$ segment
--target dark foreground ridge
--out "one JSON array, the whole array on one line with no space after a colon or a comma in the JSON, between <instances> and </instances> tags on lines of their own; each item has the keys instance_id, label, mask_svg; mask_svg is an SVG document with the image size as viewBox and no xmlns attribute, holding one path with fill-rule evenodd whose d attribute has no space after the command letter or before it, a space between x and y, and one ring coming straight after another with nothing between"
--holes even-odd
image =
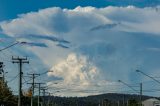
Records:
<instances>
[{"instance_id":1,"label":"dark foreground ridge","mask_svg":"<svg viewBox=\"0 0 160 106\"><path fill-rule=\"evenodd\" d=\"M45 101L49 101L48 100L53 102L54 106L106 106L105 102L107 102L111 104L111 106L118 106L117 103L119 103L119 106L123 106L123 105L128 103L131 102L135 102L133 103L138 104L140 98L139 95L131 94L124 94L110 93L106 93L108 94L103 94L90 96L84 97L61 97L49 96L51 97L47 96L45 97ZM154 98L150 96L142 96L142 99L145 100L150 98Z\"/></svg>"}]
</instances>

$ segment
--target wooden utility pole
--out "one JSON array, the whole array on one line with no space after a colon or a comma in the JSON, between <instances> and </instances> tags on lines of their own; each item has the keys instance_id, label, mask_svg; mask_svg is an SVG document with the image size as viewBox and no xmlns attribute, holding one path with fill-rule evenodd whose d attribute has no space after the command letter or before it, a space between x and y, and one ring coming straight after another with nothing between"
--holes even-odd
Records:
<instances>
[{"instance_id":1,"label":"wooden utility pole","mask_svg":"<svg viewBox=\"0 0 160 106\"><path fill-rule=\"evenodd\" d=\"M38 106L40 106L40 95L41 85L46 83L35 83L35 85L38 84L38 88L39 92L38 97Z\"/></svg>"},{"instance_id":2,"label":"wooden utility pole","mask_svg":"<svg viewBox=\"0 0 160 106\"><path fill-rule=\"evenodd\" d=\"M27 75L31 75L32 81L32 83L26 83L28 84L32 84L32 89L31 102L31 106L33 106L33 102L34 90L35 80L36 76L39 76L41 74L37 74L33 73L34 74L29 74Z\"/></svg>"},{"instance_id":3,"label":"wooden utility pole","mask_svg":"<svg viewBox=\"0 0 160 106\"><path fill-rule=\"evenodd\" d=\"M43 88L45 87L41 88L41 89L43 92L43 105L45 105L45 96L47 88Z\"/></svg>"},{"instance_id":4,"label":"wooden utility pole","mask_svg":"<svg viewBox=\"0 0 160 106\"><path fill-rule=\"evenodd\" d=\"M142 106L142 83L140 83L140 106Z\"/></svg>"},{"instance_id":5,"label":"wooden utility pole","mask_svg":"<svg viewBox=\"0 0 160 106\"><path fill-rule=\"evenodd\" d=\"M0 75L0 81L1 79L4 83L4 73L3 66L4 68L3 62L0 62L0 73L1 77Z\"/></svg>"},{"instance_id":6,"label":"wooden utility pole","mask_svg":"<svg viewBox=\"0 0 160 106\"><path fill-rule=\"evenodd\" d=\"M21 102L22 94L22 73L23 75L22 67L23 63L28 63L29 65L29 61L27 61L27 58L19 58L21 57L14 58L12 55L12 63L14 64L15 63L19 64L19 91L18 102L18 106L22 106L22 100Z\"/></svg>"}]
</instances>

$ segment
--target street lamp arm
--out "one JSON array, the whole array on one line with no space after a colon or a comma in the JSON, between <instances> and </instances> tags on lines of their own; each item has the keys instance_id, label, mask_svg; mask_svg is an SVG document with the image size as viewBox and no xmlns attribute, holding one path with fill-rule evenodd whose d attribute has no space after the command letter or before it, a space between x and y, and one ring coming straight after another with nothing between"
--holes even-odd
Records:
<instances>
[{"instance_id":1,"label":"street lamp arm","mask_svg":"<svg viewBox=\"0 0 160 106\"><path fill-rule=\"evenodd\" d=\"M1 51L5 50L9 48L18 44L19 43L21 42L16 42L8 46L1 49L0 50Z\"/></svg>"},{"instance_id":2,"label":"street lamp arm","mask_svg":"<svg viewBox=\"0 0 160 106\"><path fill-rule=\"evenodd\" d=\"M128 87L137 93L138 93L140 92L136 92L138 91L131 86L124 82L120 80L117 81L120 82Z\"/></svg>"},{"instance_id":3,"label":"street lamp arm","mask_svg":"<svg viewBox=\"0 0 160 106\"><path fill-rule=\"evenodd\" d=\"M150 76L147 74L139 70L136 70L136 72L138 72L150 78L160 84L160 81L151 76Z\"/></svg>"}]
</instances>

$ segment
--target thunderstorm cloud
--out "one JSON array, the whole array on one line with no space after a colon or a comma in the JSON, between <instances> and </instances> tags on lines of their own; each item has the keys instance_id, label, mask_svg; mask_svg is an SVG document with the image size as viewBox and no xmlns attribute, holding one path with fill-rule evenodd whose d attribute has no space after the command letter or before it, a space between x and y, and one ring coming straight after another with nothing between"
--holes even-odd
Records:
<instances>
[{"instance_id":1,"label":"thunderstorm cloud","mask_svg":"<svg viewBox=\"0 0 160 106\"><path fill-rule=\"evenodd\" d=\"M114 7L110 6L105 8L85 7L78 7L74 9L63 9L56 7L44 9L34 12L19 15L19 17L15 19L8 21L4 21L0 23L0 27L3 33L8 36L15 39L21 40L25 40L29 42L37 42L28 44L34 46L41 46L44 48L36 47L28 47L26 48L34 54L43 61L45 65L49 66L53 72L49 73L49 77L56 77L61 79L60 87L65 88L68 84L73 86L77 89L83 89L87 90L98 86L94 83L96 83L100 86L106 86L107 80L116 80L120 79L124 80L128 82L136 80L132 75L133 72L137 67L142 68L148 73L158 73L159 66L160 60L160 29L160 7L153 8L153 7L138 8L133 6L121 7ZM69 91L63 95L72 95L74 90ZM95 88L98 90L104 90L107 88ZM54 86L53 82L47 82ZM88 95L86 94L80 94L78 95ZM77 83L80 86L76 86Z\"/></svg>"}]
</instances>

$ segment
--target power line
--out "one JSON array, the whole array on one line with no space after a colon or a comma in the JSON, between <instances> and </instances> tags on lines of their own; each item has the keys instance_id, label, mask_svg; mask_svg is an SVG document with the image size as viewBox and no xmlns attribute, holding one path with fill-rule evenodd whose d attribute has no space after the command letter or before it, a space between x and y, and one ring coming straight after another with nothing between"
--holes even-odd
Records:
<instances>
[{"instance_id":1,"label":"power line","mask_svg":"<svg viewBox=\"0 0 160 106\"><path fill-rule=\"evenodd\" d=\"M27 80L23 77L25 76L22 77L25 82L27 82ZM23 82L22 85L24 85Z\"/></svg>"},{"instance_id":2,"label":"power line","mask_svg":"<svg viewBox=\"0 0 160 106\"><path fill-rule=\"evenodd\" d=\"M15 80L19 75L18 73L16 76L11 79L12 80L6 81L9 83Z\"/></svg>"},{"instance_id":3,"label":"power line","mask_svg":"<svg viewBox=\"0 0 160 106\"><path fill-rule=\"evenodd\" d=\"M39 74L39 76L35 76L35 78L40 77L42 76L40 75L43 75L49 71L45 71L45 72ZM24 84L32 80L33 79L30 79L26 81L21 84Z\"/></svg>"}]
</instances>

